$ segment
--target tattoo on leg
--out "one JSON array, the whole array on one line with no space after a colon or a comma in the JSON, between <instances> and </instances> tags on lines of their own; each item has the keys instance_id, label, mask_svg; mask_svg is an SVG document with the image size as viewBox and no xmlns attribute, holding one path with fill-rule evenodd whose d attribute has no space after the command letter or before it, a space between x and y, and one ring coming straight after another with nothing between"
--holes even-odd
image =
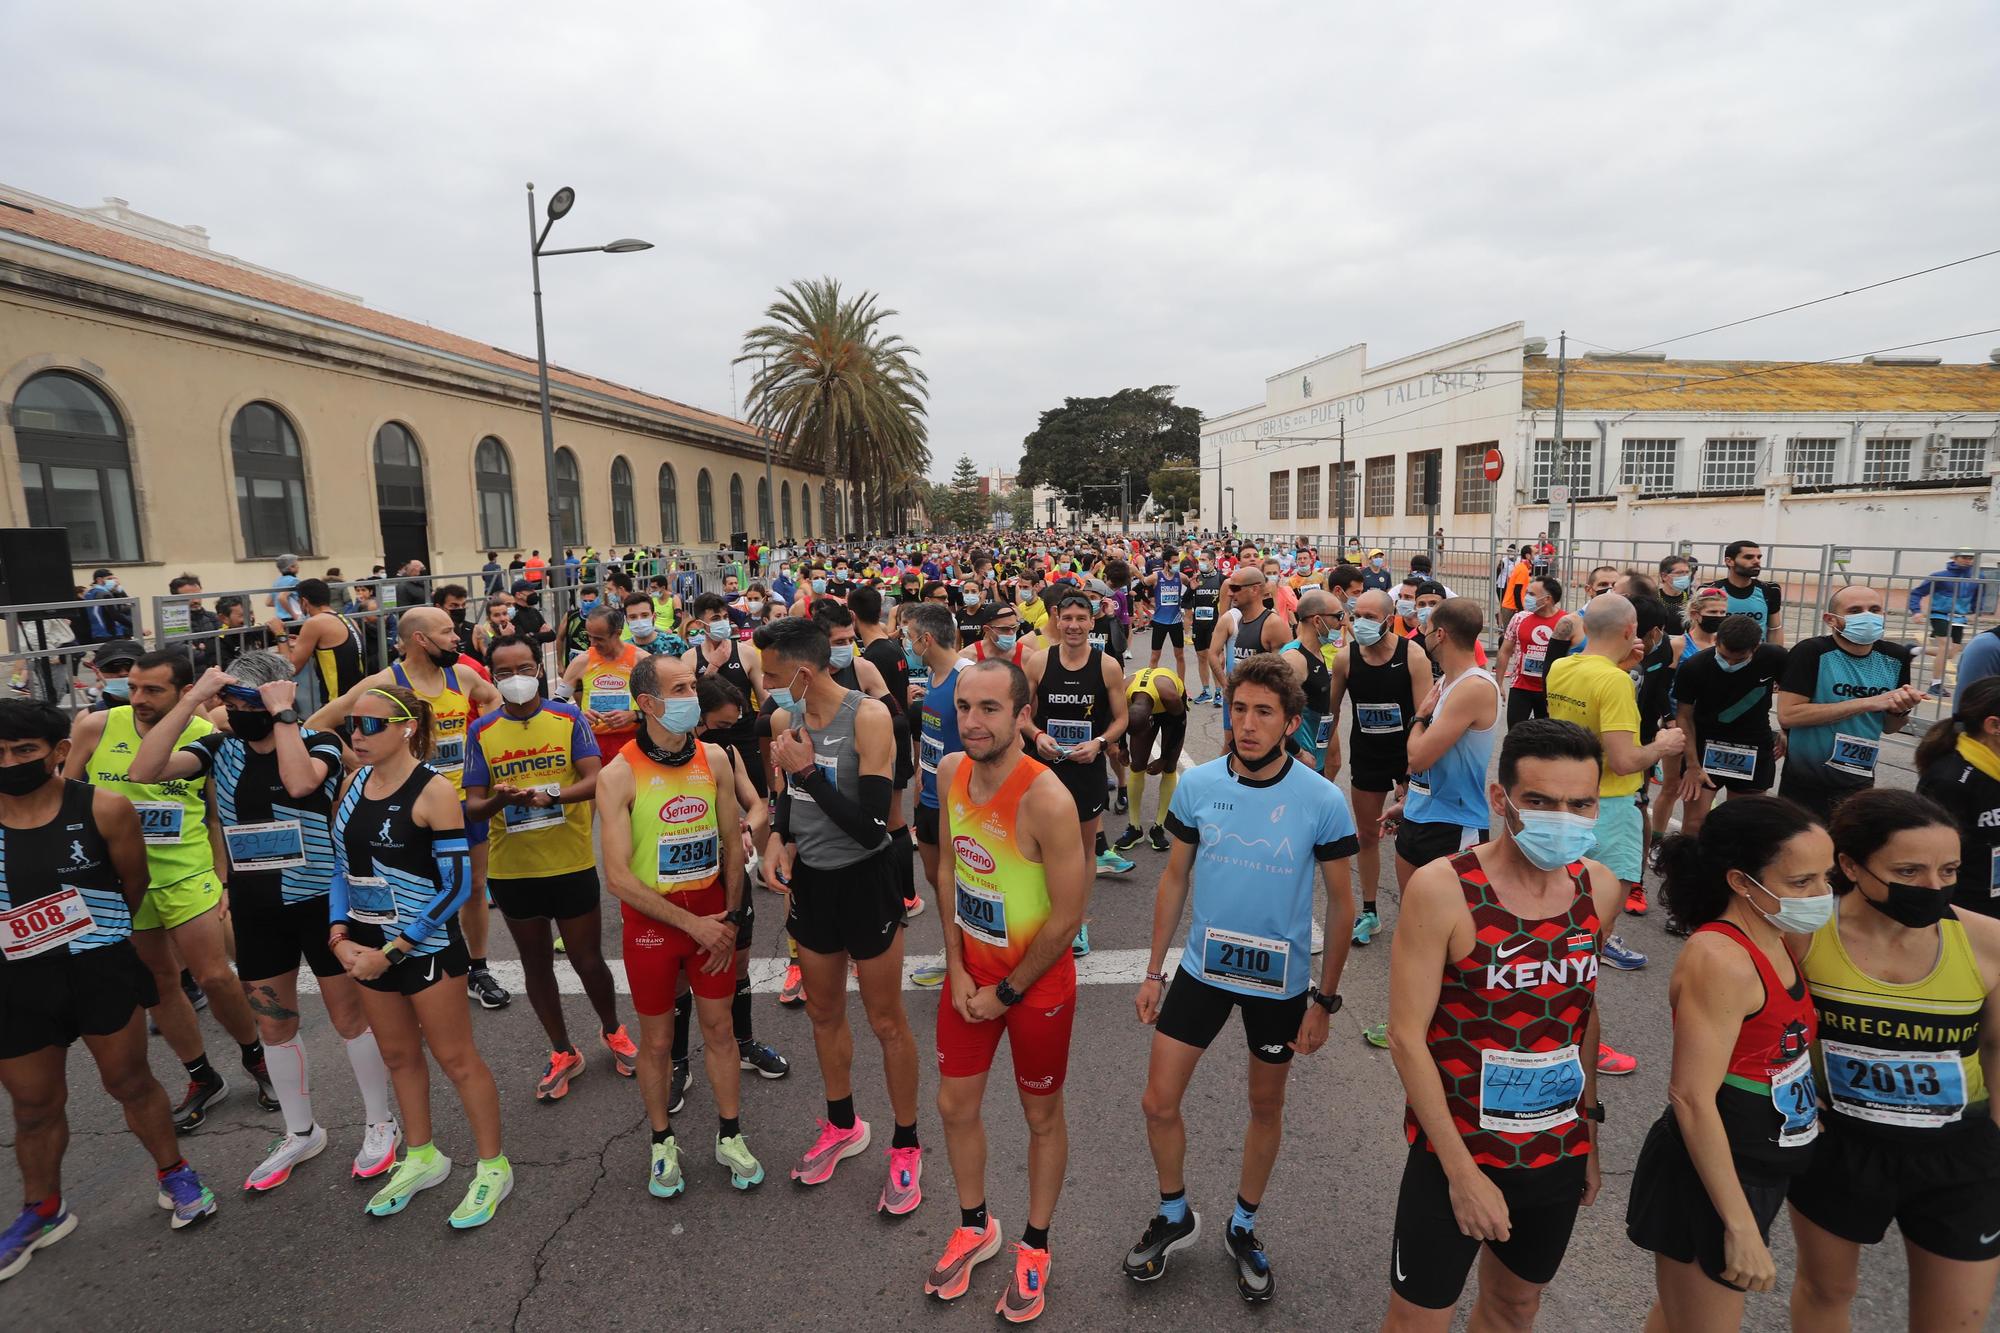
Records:
<instances>
[{"instance_id":1,"label":"tattoo on leg","mask_svg":"<svg viewBox=\"0 0 2000 1333\"><path fill-rule=\"evenodd\" d=\"M299 1011L286 1007L279 1001L275 988L268 985L253 985L246 988L246 1000L250 1008L255 1014L276 1021L294 1020L300 1017Z\"/></svg>"}]
</instances>

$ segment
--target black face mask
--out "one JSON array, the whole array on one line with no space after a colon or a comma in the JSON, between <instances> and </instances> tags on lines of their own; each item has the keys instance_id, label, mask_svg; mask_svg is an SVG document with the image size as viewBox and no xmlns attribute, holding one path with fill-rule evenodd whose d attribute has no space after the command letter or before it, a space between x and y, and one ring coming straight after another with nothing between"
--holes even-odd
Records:
<instances>
[{"instance_id":1,"label":"black face mask","mask_svg":"<svg viewBox=\"0 0 2000 1333\"><path fill-rule=\"evenodd\" d=\"M1722 616L1705 616L1700 618L1698 622L1700 629L1704 632L1712 635L1718 632L1726 618Z\"/></svg>"},{"instance_id":2,"label":"black face mask","mask_svg":"<svg viewBox=\"0 0 2000 1333\"><path fill-rule=\"evenodd\" d=\"M1867 872L1888 890L1884 901L1862 895L1871 906L1898 923L1912 929L1920 929L1936 924L1946 916L1950 909L1950 891L1943 889L1932 889L1919 885L1889 881Z\"/></svg>"},{"instance_id":3,"label":"black face mask","mask_svg":"<svg viewBox=\"0 0 2000 1333\"><path fill-rule=\"evenodd\" d=\"M19 797L31 794L47 783L52 777L52 771L39 760L0 767L0 795Z\"/></svg>"},{"instance_id":4,"label":"black face mask","mask_svg":"<svg viewBox=\"0 0 2000 1333\"><path fill-rule=\"evenodd\" d=\"M1240 767L1249 772L1257 772L1262 770L1278 756L1283 747L1282 740L1261 755L1254 756L1246 755L1239 748L1234 751Z\"/></svg>"},{"instance_id":5,"label":"black face mask","mask_svg":"<svg viewBox=\"0 0 2000 1333\"><path fill-rule=\"evenodd\" d=\"M444 649L434 646L429 650L428 655L434 664L441 669L451 667L457 663L459 655L457 648Z\"/></svg>"},{"instance_id":6,"label":"black face mask","mask_svg":"<svg viewBox=\"0 0 2000 1333\"><path fill-rule=\"evenodd\" d=\"M262 710L231 710L229 714L230 728L234 735L247 742L261 741L272 735L276 724L272 714Z\"/></svg>"}]
</instances>

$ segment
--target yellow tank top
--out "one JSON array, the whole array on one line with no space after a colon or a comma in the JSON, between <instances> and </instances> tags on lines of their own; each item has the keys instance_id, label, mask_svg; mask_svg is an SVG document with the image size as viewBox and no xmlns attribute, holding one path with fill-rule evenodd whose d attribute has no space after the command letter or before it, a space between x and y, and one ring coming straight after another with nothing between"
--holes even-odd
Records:
<instances>
[{"instance_id":1,"label":"yellow tank top","mask_svg":"<svg viewBox=\"0 0 2000 1333\"><path fill-rule=\"evenodd\" d=\"M1158 682L1163 679L1170 683L1181 697L1185 699L1184 684L1176 672L1164 667L1148 667L1135 672L1127 687L1128 698L1142 692L1149 696L1156 708L1163 704L1159 691Z\"/></svg>"},{"instance_id":2,"label":"yellow tank top","mask_svg":"<svg viewBox=\"0 0 2000 1333\"><path fill-rule=\"evenodd\" d=\"M961 953L968 972L982 985L997 984L1018 966L1052 912L1044 866L1023 854L1017 835L1020 800L1045 766L1025 755L985 805L973 802L969 782L975 766L969 759L961 761L948 794L946 810L954 864L954 913L961 936ZM1074 966L1067 952L1026 991L1025 1001L1036 1005L1060 1004L1074 988Z\"/></svg>"},{"instance_id":3,"label":"yellow tank top","mask_svg":"<svg viewBox=\"0 0 2000 1333\"><path fill-rule=\"evenodd\" d=\"M1979 1054L1986 989L1963 925L1953 917L1939 922L1939 959L1929 975L1912 983L1889 983L1869 976L1856 965L1843 945L1837 916L1814 934L1801 965L1819 1020L1814 1051L1815 1072L1832 1120L1844 1129L1883 1136L1908 1138L1947 1129L1984 1112L1987 1096Z\"/></svg>"},{"instance_id":4,"label":"yellow tank top","mask_svg":"<svg viewBox=\"0 0 2000 1333\"><path fill-rule=\"evenodd\" d=\"M698 742L688 763L677 767L658 763L646 756L635 739L620 752L634 774L634 795L631 812L633 850L629 866L636 879L665 893L689 893L714 885L720 874L719 828L716 810L717 781L708 763L705 746Z\"/></svg>"},{"instance_id":5,"label":"yellow tank top","mask_svg":"<svg viewBox=\"0 0 2000 1333\"><path fill-rule=\"evenodd\" d=\"M151 887L162 888L215 868L206 826L206 777L141 784L125 778L141 741L130 705L124 705L107 711L103 731L87 765L90 783L125 795L137 808L144 838ZM176 743L177 749L215 730L206 719L196 715L189 722Z\"/></svg>"},{"instance_id":6,"label":"yellow tank top","mask_svg":"<svg viewBox=\"0 0 2000 1333\"><path fill-rule=\"evenodd\" d=\"M622 644L619 656L608 662L591 650L580 681L582 706L587 710L597 712L631 711L634 707L630 687L630 676L639 659L639 651L633 644Z\"/></svg>"},{"instance_id":7,"label":"yellow tank top","mask_svg":"<svg viewBox=\"0 0 2000 1333\"><path fill-rule=\"evenodd\" d=\"M469 727L474 714L469 688L462 688L457 666L441 668L445 688L437 695L426 694L410 680L400 661L392 664L392 674L398 684L410 689L431 707L433 715L434 751L427 763L435 771L447 777L457 795L463 798L463 776Z\"/></svg>"}]
</instances>

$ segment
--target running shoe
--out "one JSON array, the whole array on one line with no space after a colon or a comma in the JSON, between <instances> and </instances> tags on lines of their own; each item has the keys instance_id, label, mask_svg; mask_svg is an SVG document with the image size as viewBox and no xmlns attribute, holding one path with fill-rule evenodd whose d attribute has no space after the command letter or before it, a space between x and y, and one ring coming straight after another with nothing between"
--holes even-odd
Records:
<instances>
[{"instance_id":1,"label":"running shoe","mask_svg":"<svg viewBox=\"0 0 2000 1333\"><path fill-rule=\"evenodd\" d=\"M536 1091L536 1100L547 1101L559 1100L567 1094L571 1080L585 1071L585 1060L573 1046L569 1051L551 1051L546 1070L539 1080Z\"/></svg>"},{"instance_id":2,"label":"running shoe","mask_svg":"<svg viewBox=\"0 0 2000 1333\"><path fill-rule=\"evenodd\" d=\"M17 1219L0 1238L0 1282L13 1277L27 1266L36 1250L53 1245L74 1230L78 1223L78 1217L66 1208L60 1207L55 1217L44 1218L32 1205L24 1208Z\"/></svg>"},{"instance_id":3,"label":"running shoe","mask_svg":"<svg viewBox=\"0 0 2000 1333\"><path fill-rule=\"evenodd\" d=\"M365 1207L365 1212L375 1217L386 1217L402 1212L415 1194L447 1181L452 1168L452 1160L440 1152L433 1151L420 1157L407 1155L395 1167L384 1186L373 1196Z\"/></svg>"},{"instance_id":4,"label":"running shoe","mask_svg":"<svg viewBox=\"0 0 2000 1333\"><path fill-rule=\"evenodd\" d=\"M869 1124L858 1118L852 1127L843 1130L820 1118L818 1138L790 1174L793 1180L803 1185L816 1186L830 1180L839 1161L855 1156L866 1150L871 1138Z\"/></svg>"},{"instance_id":5,"label":"running shoe","mask_svg":"<svg viewBox=\"0 0 2000 1333\"><path fill-rule=\"evenodd\" d=\"M922 1155L920 1147L892 1148L887 1151L889 1162L888 1173L878 1203L878 1212L885 1212L893 1216L905 1216L921 1204L921 1183Z\"/></svg>"},{"instance_id":6,"label":"running shoe","mask_svg":"<svg viewBox=\"0 0 2000 1333\"><path fill-rule=\"evenodd\" d=\"M1224 704L1224 695L1221 689L1211 691L1210 703L1218 709L1222 708Z\"/></svg>"},{"instance_id":7,"label":"running shoe","mask_svg":"<svg viewBox=\"0 0 2000 1333\"><path fill-rule=\"evenodd\" d=\"M1071 950L1072 958L1081 958L1087 956L1091 950L1087 920L1080 925L1078 932L1072 943Z\"/></svg>"},{"instance_id":8,"label":"running shoe","mask_svg":"<svg viewBox=\"0 0 2000 1333\"><path fill-rule=\"evenodd\" d=\"M752 1040L738 1043L739 1065L742 1070L753 1070L763 1078L773 1080L784 1078L790 1073L789 1061L767 1044Z\"/></svg>"},{"instance_id":9,"label":"running shoe","mask_svg":"<svg viewBox=\"0 0 2000 1333\"><path fill-rule=\"evenodd\" d=\"M244 1069L253 1079L257 1087L257 1099L259 1108L267 1112L276 1112L282 1109L268 1072L266 1061L261 1057L254 1062L244 1061Z\"/></svg>"},{"instance_id":10,"label":"running shoe","mask_svg":"<svg viewBox=\"0 0 2000 1333\"><path fill-rule=\"evenodd\" d=\"M1605 964L1619 970L1638 970L1647 966L1647 955L1626 947L1620 935L1614 933L1607 937L1601 952L1602 959Z\"/></svg>"},{"instance_id":11,"label":"running shoe","mask_svg":"<svg viewBox=\"0 0 2000 1333\"><path fill-rule=\"evenodd\" d=\"M1362 1033L1364 1039L1373 1046L1384 1049L1389 1046L1387 1023L1384 1021L1364 1027Z\"/></svg>"},{"instance_id":12,"label":"running shoe","mask_svg":"<svg viewBox=\"0 0 2000 1333\"><path fill-rule=\"evenodd\" d=\"M190 1079L183 1100L173 1108L172 1117L177 1133L188 1133L200 1127L206 1120L209 1109L223 1101L228 1093L228 1085L220 1073L211 1067L204 1077Z\"/></svg>"},{"instance_id":13,"label":"running shoe","mask_svg":"<svg viewBox=\"0 0 2000 1333\"><path fill-rule=\"evenodd\" d=\"M390 1170L395 1165L397 1148L403 1143L403 1131L394 1119L384 1121L367 1125L362 1146L357 1152L352 1165L351 1176L356 1179L371 1179Z\"/></svg>"},{"instance_id":14,"label":"running shoe","mask_svg":"<svg viewBox=\"0 0 2000 1333\"><path fill-rule=\"evenodd\" d=\"M1352 943L1357 946L1367 946L1381 929L1381 921L1378 913L1373 910L1363 910L1358 916L1352 934Z\"/></svg>"},{"instance_id":15,"label":"running shoe","mask_svg":"<svg viewBox=\"0 0 2000 1333\"><path fill-rule=\"evenodd\" d=\"M601 1039L614 1058L616 1073L627 1078L635 1077L638 1053L636 1046L628 1034L625 1026L621 1025L612 1032L602 1034Z\"/></svg>"},{"instance_id":16,"label":"running shoe","mask_svg":"<svg viewBox=\"0 0 2000 1333\"><path fill-rule=\"evenodd\" d=\"M1677 918L1669 908L1665 916L1663 927L1666 933L1671 936L1684 939L1689 938L1692 932L1686 924Z\"/></svg>"},{"instance_id":17,"label":"running shoe","mask_svg":"<svg viewBox=\"0 0 2000 1333\"><path fill-rule=\"evenodd\" d=\"M1312 920L1310 927L1310 951L1313 956L1320 956L1324 951L1324 932L1322 926L1317 920Z\"/></svg>"},{"instance_id":18,"label":"running shoe","mask_svg":"<svg viewBox=\"0 0 2000 1333\"><path fill-rule=\"evenodd\" d=\"M1011 1323L1024 1323L1036 1319L1044 1310L1046 1290L1053 1265L1048 1250L1031 1248L1024 1241L1015 1244L1015 1270L1013 1280L996 1305L995 1312Z\"/></svg>"},{"instance_id":19,"label":"running shoe","mask_svg":"<svg viewBox=\"0 0 2000 1333\"><path fill-rule=\"evenodd\" d=\"M327 1138L324 1128L315 1123L309 1133L303 1136L289 1133L274 1140L267 1151L267 1156L245 1181L244 1190L250 1192L265 1192L284 1185L297 1165L318 1155L326 1148Z\"/></svg>"},{"instance_id":20,"label":"running shoe","mask_svg":"<svg viewBox=\"0 0 2000 1333\"><path fill-rule=\"evenodd\" d=\"M748 1190L762 1183L765 1173L761 1164L748 1148L746 1139L741 1133L725 1138L718 1133L715 1149L716 1161L730 1170L732 1186L739 1190Z\"/></svg>"},{"instance_id":21,"label":"running shoe","mask_svg":"<svg viewBox=\"0 0 2000 1333\"><path fill-rule=\"evenodd\" d=\"M1002 1244L1000 1225L990 1214L983 1230L960 1226L952 1231L942 1256L926 1279L924 1287L926 1294L944 1301L954 1300L966 1293L973 1267L997 1254Z\"/></svg>"},{"instance_id":22,"label":"running shoe","mask_svg":"<svg viewBox=\"0 0 2000 1333\"><path fill-rule=\"evenodd\" d=\"M1136 824L1128 824L1121 834L1113 841L1112 846L1114 850L1120 853L1128 852L1139 845L1146 836L1143 830Z\"/></svg>"},{"instance_id":23,"label":"running shoe","mask_svg":"<svg viewBox=\"0 0 2000 1333\"><path fill-rule=\"evenodd\" d=\"M180 976L180 984L193 1009L197 1012L207 1009L209 1002L206 996L187 969L182 969Z\"/></svg>"},{"instance_id":24,"label":"running shoe","mask_svg":"<svg viewBox=\"0 0 2000 1333\"><path fill-rule=\"evenodd\" d=\"M1648 904L1646 891L1643 885L1635 885L1629 890L1624 906L1624 910L1628 915L1643 916L1648 913Z\"/></svg>"},{"instance_id":25,"label":"running shoe","mask_svg":"<svg viewBox=\"0 0 2000 1333\"><path fill-rule=\"evenodd\" d=\"M1616 1050L1600 1038L1597 1070L1600 1074L1614 1076L1623 1076L1632 1074L1636 1071L1638 1064L1636 1057Z\"/></svg>"},{"instance_id":26,"label":"running shoe","mask_svg":"<svg viewBox=\"0 0 2000 1333\"><path fill-rule=\"evenodd\" d=\"M798 1007L805 1003L804 985L801 968L797 960L792 960L788 965L783 976L778 998L780 1004L787 1007Z\"/></svg>"},{"instance_id":27,"label":"running shoe","mask_svg":"<svg viewBox=\"0 0 2000 1333\"><path fill-rule=\"evenodd\" d=\"M1135 863L1119 855L1115 852L1108 850L1097 855L1095 874L1100 875L1121 876L1131 872Z\"/></svg>"},{"instance_id":28,"label":"running shoe","mask_svg":"<svg viewBox=\"0 0 2000 1333\"><path fill-rule=\"evenodd\" d=\"M1226 1225L1224 1237L1226 1248L1236 1262L1239 1293L1246 1302L1259 1303L1271 1300L1275 1293L1275 1281L1268 1257L1253 1230L1245 1231Z\"/></svg>"},{"instance_id":29,"label":"running shoe","mask_svg":"<svg viewBox=\"0 0 2000 1333\"><path fill-rule=\"evenodd\" d=\"M553 949L555 953L567 955L566 944L559 931L555 936L553 943Z\"/></svg>"},{"instance_id":30,"label":"running shoe","mask_svg":"<svg viewBox=\"0 0 2000 1333\"><path fill-rule=\"evenodd\" d=\"M476 1167L472 1181L462 1201L449 1217L449 1224L453 1229L466 1230L483 1226L492 1220L499 1206L511 1193L514 1177L509 1160L504 1155L493 1159L492 1163L481 1162Z\"/></svg>"},{"instance_id":31,"label":"running shoe","mask_svg":"<svg viewBox=\"0 0 2000 1333\"><path fill-rule=\"evenodd\" d=\"M511 1001L511 994L503 988L487 968L476 968L467 973L467 990L484 1009L495 1010L505 1007Z\"/></svg>"},{"instance_id":32,"label":"running shoe","mask_svg":"<svg viewBox=\"0 0 2000 1333\"><path fill-rule=\"evenodd\" d=\"M1935 681L1927 688L1926 693L1930 698L1943 699L1946 694L1946 687L1943 678Z\"/></svg>"},{"instance_id":33,"label":"running shoe","mask_svg":"<svg viewBox=\"0 0 2000 1333\"><path fill-rule=\"evenodd\" d=\"M670 1136L666 1141L652 1144L651 1151L648 1190L655 1197L670 1198L682 1192L685 1187L685 1182L680 1166L677 1140Z\"/></svg>"},{"instance_id":34,"label":"running shoe","mask_svg":"<svg viewBox=\"0 0 2000 1333\"><path fill-rule=\"evenodd\" d=\"M669 1115L679 1114L684 1109L687 1090L691 1081L691 1061L685 1059L674 1061L670 1089Z\"/></svg>"},{"instance_id":35,"label":"running shoe","mask_svg":"<svg viewBox=\"0 0 2000 1333\"><path fill-rule=\"evenodd\" d=\"M1172 1254L1195 1243L1201 1231L1200 1213L1190 1208L1182 1220L1176 1224L1157 1212L1150 1218L1146 1230L1138 1243L1128 1254L1122 1264L1127 1277L1137 1281L1153 1281L1165 1275Z\"/></svg>"},{"instance_id":36,"label":"running shoe","mask_svg":"<svg viewBox=\"0 0 2000 1333\"><path fill-rule=\"evenodd\" d=\"M1113 801L1113 811L1122 814L1129 812L1129 794L1121 787L1116 789Z\"/></svg>"},{"instance_id":37,"label":"running shoe","mask_svg":"<svg viewBox=\"0 0 2000 1333\"><path fill-rule=\"evenodd\" d=\"M203 1185L195 1171L184 1163L158 1180L158 1202L160 1207L171 1211L170 1225L172 1229L181 1229L213 1214L217 1208L217 1200L211 1191Z\"/></svg>"},{"instance_id":38,"label":"running shoe","mask_svg":"<svg viewBox=\"0 0 2000 1333\"><path fill-rule=\"evenodd\" d=\"M1161 823L1154 823L1148 831L1148 840L1151 847L1158 852L1165 853L1170 850L1169 835Z\"/></svg>"},{"instance_id":39,"label":"running shoe","mask_svg":"<svg viewBox=\"0 0 2000 1333\"><path fill-rule=\"evenodd\" d=\"M904 900L905 920L912 920L922 915L925 909L925 903L921 893L916 893Z\"/></svg>"},{"instance_id":40,"label":"running shoe","mask_svg":"<svg viewBox=\"0 0 2000 1333\"><path fill-rule=\"evenodd\" d=\"M947 969L942 966L924 966L913 969L911 976L911 983L922 988L933 989L942 985L947 975Z\"/></svg>"}]
</instances>

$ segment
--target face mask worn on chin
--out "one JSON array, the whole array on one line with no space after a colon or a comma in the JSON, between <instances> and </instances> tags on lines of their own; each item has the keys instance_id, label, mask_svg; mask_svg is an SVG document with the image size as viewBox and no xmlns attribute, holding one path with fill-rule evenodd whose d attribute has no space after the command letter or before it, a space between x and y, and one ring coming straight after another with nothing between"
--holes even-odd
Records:
<instances>
[{"instance_id":1,"label":"face mask worn on chin","mask_svg":"<svg viewBox=\"0 0 2000 1333\"><path fill-rule=\"evenodd\" d=\"M1381 640L1386 632L1386 627L1382 622L1366 618L1357 618L1352 622L1355 639L1363 646L1371 646Z\"/></svg>"},{"instance_id":2,"label":"face mask worn on chin","mask_svg":"<svg viewBox=\"0 0 2000 1333\"><path fill-rule=\"evenodd\" d=\"M1841 635L1856 644L1870 645L1881 639L1885 630L1885 618L1880 612L1855 612L1844 617Z\"/></svg>"},{"instance_id":3,"label":"face mask worn on chin","mask_svg":"<svg viewBox=\"0 0 2000 1333\"><path fill-rule=\"evenodd\" d=\"M525 705L539 695L538 681L534 676L517 676L502 678L497 687L504 700L508 703L518 706Z\"/></svg>"},{"instance_id":4,"label":"face mask worn on chin","mask_svg":"<svg viewBox=\"0 0 2000 1333\"><path fill-rule=\"evenodd\" d=\"M52 771L38 760L0 767L0 795L20 797L33 793L47 783L52 778Z\"/></svg>"},{"instance_id":5,"label":"face mask worn on chin","mask_svg":"<svg viewBox=\"0 0 2000 1333\"><path fill-rule=\"evenodd\" d=\"M1258 755L1247 755L1238 747L1233 750L1239 764L1245 769L1252 772L1260 771L1272 762L1275 757L1279 755L1283 747L1282 741Z\"/></svg>"},{"instance_id":6,"label":"face mask worn on chin","mask_svg":"<svg viewBox=\"0 0 2000 1333\"><path fill-rule=\"evenodd\" d=\"M249 742L261 741L271 736L276 724L273 715L264 710L230 710L228 719L232 733L242 740Z\"/></svg>"},{"instance_id":7,"label":"face mask worn on chin","mask_svg":"<svg viewBox=\"0 0 2000 1333\"><path fill-rule=\"evenodd\" d=\"M830 664L833 669L840 670L851 666L854 660L854 647L850 644L834 645L830 651Z\"/></svg>"},{"instance_id":8,"label":"face mask worn on chin","mask_svg":"<svg viewBox=\"0 0 2000 1333\"><path fill-rule=\"evenodd\" d=\"M1559 811L1522 811L1508 799L1508 808L1521 822L1522 828L1509 831L1517 848L1530 863L1545 871L1554 871L1572 864L1595 847L1597 842L1593 820L1586 816Z\"/></svg>"},{"instance_id":9,"label":"face mask worn on chin","mask_svg":"<svg viewBox=\"0 0 2000 1333\"><path fill-rule=\"evenodd\" d=\"M1813 934L1833 918L1836 896L1829 890L1819 894L1793 898L1781 897L1755 879L1745 874L1750 883L1776 901L1778 905L1776 912L1765 912L1752 901L1748 904L1776 928L1787 933Z\"/></svg>"},{"instance_id":10,"label":"face mask worn on chin","mask_svg":"<svg viewBox=\"0 0 2000 1333\"><path fill-rule=\"evenodd\" d=\"M441 669L450 667L457 662L459 654L455 646L448 649L434 646L429 650L428 655L435 666Z\"/></svg>"},{"instance_id":11,"label":"face mask worn on chin","mask_svg":"<svg viewBox=\"0 0 2000 1333\"><path fill-rule=\"evenodd\" d=\"M1868 874L1887 889L1887 897L1882 900L1862 895L1872 907L1904 926L1913 929L1921 929L1935 924L1944 918L1950 910L1950 892L1944 889L1930 889L1923 886L1886 880L1869 870Z\"/></svg>"}]
</instances>

